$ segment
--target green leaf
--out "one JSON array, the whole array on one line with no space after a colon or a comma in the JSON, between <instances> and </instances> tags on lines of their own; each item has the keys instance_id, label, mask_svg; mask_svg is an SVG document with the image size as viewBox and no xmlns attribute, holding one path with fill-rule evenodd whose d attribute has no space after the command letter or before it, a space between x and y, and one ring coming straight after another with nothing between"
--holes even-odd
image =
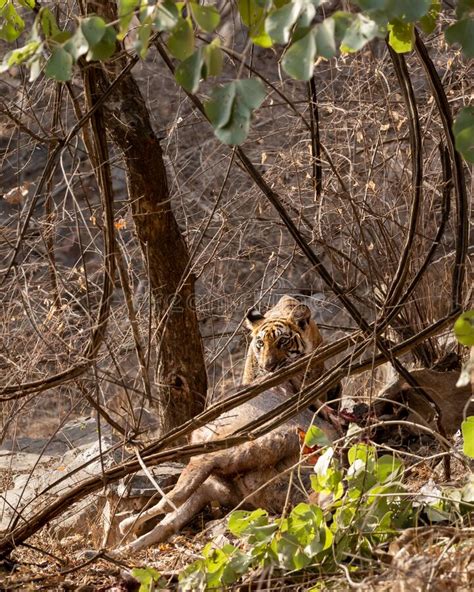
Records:
<instances>
[{"instance_id":1,"label":"green leaf","mask_svg":"<svg viewBox=\"0 0 474 592\"><path fill-rule=\"evenodd\" d=\"M456 15L458 19L460 19L472 13L474 13L474 0L458 0L456 10Z\"/></svg>"},{"instance_id":2,"label":"green leaf","mask_svg":"<svg viewBox=\"0 0 474 592\"><path fill-rule=\"evenodd\" d=\"M253 511L249 511L237 510L232 512L229 517L228 526L230 532L236 536L244 535L252 528L260 526L266 526L268 523L268 513L264 510L258 509Z\"/></svg>"},{"instance_id":3,"label":"green leaf","mask_svg":"<svg viewBox=\"0 0 474 592\"><path fill-rule=\"evenodd\" d=\"M227 554L222 550L217 548L209 549L206 545L206 552L203 554L206 560L205 565L207 572L207 587L211 589L217 589L223 583L222 578L228 558Z\"/></svg>"},{"instance_id":4,"label":"green leaf","mask_svg":"<svg viewBox=\"0 0 474 592\"><path fill-rule=\"evenodd\" d=\"M232 145L241 144L247 137L249 130L252 111L260 106L265 96L264 87L259 80L237 80L212 90L210 99L204 104L205 111L214 128L215 135L224 143Z\"/></svg>"},{"instance_id":5,"label":"green leaf","mask_svg":"<svg viewBox=\"0 0 474 592\"><path fill-rule=\"evenodd\" d=\"M306 567L310 562L310 558L304 554L296 537L291 532L285 532L276 542L275 548L278 558L279 566L287 571L296 570L300 570Z\"/></svg>"},{"instance_id":6,"label":"green leaf","mask_svg":"<svg viewBox=\"0 0 474 592\"><path fill-rule=\"evenodd\" d=\"M192 25L190 19L184 19L180 17L177 24L172 31L168 39L168 48L172 55L180 60L184 60L189 57L190 57L194 50L194 35Z\"/></svg>"},{"instance_id":7,"label":"green leaf","mask_svg":"<svg viewBox=\"0 0 474 592\"><path fill-rule=\"evenodd\" d=\"M243 103L251 110L257 109L262 103L266 95L264 86L259 80L253 79L241 79L234 82L237 94Z\"/></svg>"},{"instance_id":8,"label":"green leaf","mask_svg":"<svg viewBox=\"0 0 474 592\"><path fill-rule=\"evenodd\" d=\"M429 11L431 7L431 0L390 0L388 8L393 15L406 22L415 22L426 15Z\"/></svg>"},{"instance_id":9,"label":"green leaf","mask_svg":"<svg viewBox=\"0 0 474 592\"><path fill-rule=\"evenodd\" d=\"M366 463L370 460L375 460L376 453L374 447L362 443L358 443L350 448L348 452L348 459L351 466L356 460L360 460Z\"/></svg>"},{"instance_id":10,"label":"green leaf","mask_svg":"<svg viewBox=\"0 0 474 592\"><path fill-rule=\"evenodd\" d=\"M224 569L222 576L222 584L229 585L233 583L243 575L249 568L252 561L252 557L231 545L226 545L223 549L230 546L233 550ZM229 555L228 551L225 552Z\"/></svg>"},{"instance_id":11,"label":"green leaf","mask_svg":"<svg viewBox=\"0 0 474 592\"><path fill-rule=\"evenodd\" d=\"M257 0L238 0L238 8L242 21L249 29L249 33L250 37L255 44L264 47L272 47L272 41L265 29L265 19L266 15L265 2L262 6Z\"/></svg>"},{"instance_id":12,"label":"green leaf","mask_svg":"<svg viewBox=\"0 0 474 592\"><path fill-rule=\"evenodd\" d=\"M470 347L474 346L474 310L469 310L459 316L454 325L454 331L457 341L463 345ZM470 108L472 112L471 117L472 131L474 135L474 108Z\"/></svg>"},{"instance_id":13,"label":"green leaf","mask_svg":"<svg viewBox=\"0 0 474 592\"><path fill-rule=\"evenodd\" d=\"M388 480L393 480L398 474L403 465L401 461L390 455L384 455L377 459L376 468L376 476L379 483L384 483Z\"/></svg>"},{"instance_id":14,"label":"green leaf","mask_svg":"<svg viewBox=\"0 0 474 592\"><path fill-rule=\"evenodd\" d=\"M90 47L86 57L87 61L102 61L107 59L112 56L115 52L116 46L116 33L114 28L108 25L105 30L105 34L98 43Z\"/></svg>"},{"instance_id":15,"label":"green leaf","mask_svg":"<svg viewBox=\"0 0 474 592\"><path fill-rule=\"evenodd\" d=\"M333 534L329 528L325 525L323 525L322 530L320 537L320 539L322 543L322 551L325 551L331 548L333 544L334 538Z\"/></svg>"},{"instance_id":16,"label":"green leaf","mask_svg":"<svg viewBox=\"0 0 474 592\"><path fill-rule=\"evenodd\" d=\"M245 533L248 538L248 543L251 545L266 543L270 542L274 534L278 528L277 524L273 523L259 525L257 524L253 524L249 527L248 532Z\"/></svg>"},{"instance_id":17,"label":"green leaf","mask_svg":"<svg viewBox=\"0 0 474 592\"><path fill-rule=\"evenodd\" d=\"M316 13L316 5L311 2L304 1L300 16L299 17L297 23L298 28L309 28L312 23Z\"/></svg>"},{"instance_id":18,"label":"green leaf","mask_svg":"<svg viewBox=\"0 0 474 592\"><path fill-rule=\"evenodd\" d=\"M58 46L53 49L52 54L46 65L45 75L59 82L65 82L71 79L72 73L73 57L62 47Z\"/></svg>"},{"instance_id":19,"label":"green leaf","mask_svg":"<svg viewBox=\"0 0 474 592\"><path fill-rule=\"evenodd\" d=\"M194 2L190 2L189 4L193 18L198 26L204 31L209 33L214 31L220 22L220 15L218 11L215 7L211 6L202 6Z\"/></svg>"},{"instance_id":20,"label":"green leaf","mask_svg":"<svg viewBox=\"0 0 474 592\"><path fill-rule=\"evenodd\" d=\"M117 4L118 8L119 26L120 24L119 32L116 39L122 40L127 34L129 25L133 17L135 11L138 7L140 3L140 0L118 0Z\"/></svg>"},{"instance_id":21,"label":"green leaf","mask_svg":"<svg viewBox=\"0 0 474 592\"><path fill-rule=\"evenodd\" d=\"M325 525L317 530L312 538L306 546L305 545L304 551L307 556L312 557L330 548L332 544L334 538L332 533L329 528Z\"/></svg>"},{"instance_id":22,"label":"green leaf","mask_svg":"<svg viewBox=\"0 0 474 592\"><path fill-rule=\"evenodd\" d=\"M247 137L250 129L250 113L247 107L240 100L235 100L232 105L232 108L228 124L225 126L214 129L215 135L224 143L230 145L239 145L243 143Z\"/></svg>"},{"instance_id":23,"label":"green leaf","mask_svg":"<svg viewBox=\"0 0 474 592\"><path fill-rule=\"evenodd\" d=\"M155 569L151 567L147 567L145 568L133 568L131 573L134 578L140 582L140 587L138 592L151 592L156 589L155 585L159 582L161 576L159 572Z\"/></svg>"},{"instance_id":24,"label":"green leaf","mask_svg":"<svg viewBox=\"0 0 474 592\"><path fill-rule=\"evenodd\" d=\"M142 3L139 14L140 25L139 25L136 38L134 42L134 47L142 59L145 58L149 48L149 43L156 15L156 8L147 5Z\"/></svg>"},{"instance_id":25,"label":"green leaf","mask_svg":"<svg viewBox=\"0 0 474 592\"><path fill-rule=\"evenodd\" d=\"M175 72L175 77L177 81L184 89L190 93L194 93L198 90L204 59L202 49L200 48L189 57L180 63Z\"/></svg>"},{"instance_id":26,"label":"green leaf","mask_svg":"<svg viewBox=\"0 0 474 592\"><path fill-rule=\"evenodd\" d=\"M8 42L13 42L20 36L24 29L25 24L22 18L20 17L12 3L3 1L4 2L0 2L0 38Z\"/></svg>"},{"instance_id":27,"label":"green leaf","mask_svg":"<svg viewBox=\"0 0 474 592\"><path fill-rule=\"evenodd\" d=\"M465 56L469 58L474 58L474 18L465 18L460 20L446 29L445 34L446 41L450 44L454 44L456 43L460 45Z\"/></svg>"},{"instance_id":28,"label":"green leaf","mask_svg":"<svg viewBox=\"0 0 474 592\"><path fill-rule=\"evenodd\" d=\"M81 21L81 29L84 36L90 46L92 47L99 43L105 35L107 26L105 22L102 18L95 16L90 17L86 18Z\"/></svg>"},{"instance_id":29,"label":"green leaf","mask_svg":"<svg viewBox=\"0 0 474 592\"><path fill-rule=\"evenodd\" d=\"M254 44L264 48L272 47L273 43L270 37L264 30L264 25L259 29L252 31L251 38Z\"/></svg>"},{"instance_id":30,"label":"green leaf","mask_svg":"<svg viewBox=\"0 0 474 592\"><path fill-rule=\"evenodd\" d=\"M82 27L78 27L71 38L65 42L63 46L66 51L72 55L74 61L77 61L80 57L88 52L89 48L89 44L87 40L82 31Z\"/></svg>"},{"instance_id":31,"label":"green leaf","mask_svg":"<svg viewBox=\"0 0 474 592\"><path fill-rule=\"evenodd\" d=\"M406 23L397 19L388 24L389 38L389 45L398 53L403 53L411 51L414 45L414 25L411 23Z\"/></svg>"},{"instance_id":32,"label":"green leaf","mask_svg":"<svg viewBox=\"0 0 474 592\"><path fill-rule=\"evenodd\" d=\"M36 40L30 42L21 48L15 49L7 53L4 58L0 67L0 73L7 71L11 67L20 65L29 60L33 56L37 53L37 50L41 47L41 43Z\"/></svg>"},{"instance_id":33,"label":"green leaf","mask_svg":"<svg viewBox=\"0 0 474 592\"><path fill-rule=\"evenodd\" d=\"M353 0L362 10L365 16L377 21L381 25L382 25L393 19L399 19L405 22L414 22L425 16L429 11L432 4L432 0Z\"/></svg>"},{"instance_id":34,"label":"green leaf","mask_svg":"<svg viewBox=\"0 0 474 592\"><path fill-rule=\"evenodd\" d=\"M259 3L255 0L238 0L237 3L238 8L241 18L242 22L248 27L252 26L258 21L264 21L265 12L264 7L259 5Z\"/></svg>"},{"instance_id":35,"label":"green leaf","mask_svg":"<svg viewBox=\"0 0 474 592\"><path fill-rule=\"evenodd\" d=\"M353 14L341 11L336 11L331 17L335 23L335 32L336 42L340 44L346 33L348 29L352 24Z\"/></svg>"},{"instance_id":36,"label":"green leaf","mask_svg":"<svg viewBox=\"0 0 474 592\"><path fill-rule=\"evenodd\" d=\"M306 446L312 448L318 446L323 447L331 445L331 442L325 433L322 429L315 425L311 425L307 431L305 436L304 443Z\"/></svg>"},{"instance_id":37,"label":"green leaf","mask_svg":"<svg viewBox=\"0 0 474 592\"><path fill-rule=\"evenodd\" d=\"M135 49L142 59L145 57L149 48L149 41L151 36L152 30L152 23L142 23L138 30L138 35L136 40L134 44Z\"/></svg>"},{"instance_id":38,"label":"green leaf","mask_svg":"<svg viewBox=\"0 0 474 592\"><path fill-rule=\"evenodd\" d=\"M51 40L59 44L64 44L64 43L72 38L72 34L68 31L58 31L52 38L51 36Z\"/></svg>"},{"instance_id":39,"label":"green leaf","mask_svg":"<svg viewBox=\"0 0 474 592\"><path fill-rule=\"evenodd\" d=\"M288 43L290 36L290 31L298 18L300 13L300 3L291 2L270 13L265 22L265 30L274 42L282 44Z\"/></svg>"},{"instance_id":40,"label":"green leaf","mask_svg":"<svg viewBox=\"0 0 474 592\"><path fill-rule=\"evenodd\" d=\"M179 19L179 13L177 8L175 4L169 0L165 0L165 1L157 6L156 11L154 23L155 27L158 32L169 31L174 28L177 24Z\"/></svg>"},{"instance_id":41,"label":"green leaf","mask_svg":"<svg viewBox=\"0 0 474 592\"><path fill-rule=\"evenodd\" d=\"M382 36L381 30L376 22L367 17L362 14L352 15L352 22L347 28L341 43L341 51L349 53L355 52L360 50L371 40L378 36Z\"/></svg>"},{"instance_id":42,"label":"green leaf","mask_svg":"<svg viewBox=\"0 0 474 592\"><path fill-rule=\"evenodd\" d=\"M17 0L20 5L26 8L33 9L34 9L36 0Z\"/></svg>"},{"instance_id":43,"label":"green leaf","mask_svg":"<svg viewBox=\"0 0 474 592\"><path fill-rule=\"evenodd\" d=\"M388 0L354 0L354 3L360 7L364 12L377 11L382 11L387 10Z\"/></svg>"},{"instance_id":44,"label":"green leaf","mask_svg":"<svg viewBox=\"0 0 474 592\"><path fill-rule=\"evenodd\" d=\"M210 45L205 46L203 51L204 59L205 72L203 73L203 77L206 78L210 76L217 76L221 73L223 65L223 53L219 46L219 39L215 38Z\"/></svg>"},{"instance_id":45,"label":"green leaf","mask_svg":"<svg viewBox=\"0 0 474 592\"><path fill-rule=\"evenodd\" d=\"M211 93L211 99L204 104L206 114L214 128L218 128L223 127L229 123L231 115L232 109L236 94L236 90L234 82L220 87L214 88Z\"/></svg>"},{"instance_id":46,"label":"green leaf","mask_svg":"<svg viewBox=\"0 0 474 592\"><path fill-rule=\"evenodd\" d=\"M419 24L422 31L426 34L430 34L434 31L436 27L436 23L441 9L441 2L438 0L432 0L430 9L427 14L420 19Z\"/></svg>"},{"instance_id":47,"label":"green leaf","mask_svg":"<svg viewBox=\"0 0 474 592\"><path fill-rule=\"evenodd\" d=\"M292 44L287 51L282 61L283 70L293 78L300 80L309 80L313 73L313 68L316 51L316 44L313 31L311 31L301 39Z\"/></svg>"},{"instance_id":48,"label":"green leaf","mask_svg":"<svg viewBox=\"0 0 474 592\"><path fill-rule=\"evenodd\" d=\"M426 506L424 509L429 521L433 523L441 522L445 522L449 520L450 516L448 512L444 511L441 507L437 507L433 505L434 506Z\"/></svg>"},{"instance_id":49,"label":"green leaf","mask_svg":"<svg viewBox=\"0 0 474 592\"><path fill-rule=\"evenodd\" d=\"M298 537L299 541L305 544L311 535L311 531L314 531L324 524L324 517L322 509L315 505L302 502L296 505L291 512L287 524L287 528L289 529ZM285 528L280 529L285 531Z\"/></svg>"},{"instance_id":50,"label":"green leaf","mask_svg":"<svg viewBox=\"0 0 474 592\"><path fill-rule=\"evenodd\" d=\"M56 35L60 32L56 19L53 13L47 8L41 8L39 15L42 30L44 35L47 39Z\"/></svg>"},{"instance_id":51,"label":"green leaf","mask_svg":"<svg viewBox=\"0 0 474 592\"><path fill-rule=\"evenodd\" d=\"M335 21L330 17L314 27L314 36L316 44L316 54L325 58L329 59L335 56L337 52L335 33Z\"/></svg>"}]
</instances>

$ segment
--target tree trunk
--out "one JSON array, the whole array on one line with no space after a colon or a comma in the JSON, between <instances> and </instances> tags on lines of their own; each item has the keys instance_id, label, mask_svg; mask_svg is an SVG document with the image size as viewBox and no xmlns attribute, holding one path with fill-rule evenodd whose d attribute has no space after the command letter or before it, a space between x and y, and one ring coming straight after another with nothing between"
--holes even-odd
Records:
<instances>
[{"instance_id":1,"label":"tree trunk","mask_svg":"<svg viewBox=\"0 0 474 592\"><path fill-rule=\"evenodd\" d=\"M204 408L207 386L207 378L202 345L195 307L194 288L195 280L189 269L189 252L172 211L166 171L161 147L151 125L148 111L139 87L129 72L118 85L104 107L107 130L123 156L127 178L128 194L136 231L143 253L152 293L154 317L158 327L156 348L158 356L155 378L158 385L159 406L157 410L162 432L170 430L196 415ZM116 8L109 2L105 2L99 11L110 18L110 11ZM106 73L103 66L97 65L103 74L102 79L105 88L113 78ZM124 64L122 59L110 64L115 76Z\"/></svg>"},{"instance_id":2,"label":"tree trunk","mask_svg":"<svg viewBox=\"0 0 474 592\"><path fill-rule=\"evenodd\" d=\"M160 388L160 407L159 412L163 428L167 430L179 425L203 409L207 385L207 380L202 346L194 303L194 277L189 272L189 255L185 242L172 212L165 165L160 144L152 129L144 100L133 77L129 74L113 95L112 108L106 124L113 140L122 152L126 169L129 198L136 230L146 262L152 293L156 321L161 325L158 335L158 363L156 378Z\"/></svg>"}]
</instances>

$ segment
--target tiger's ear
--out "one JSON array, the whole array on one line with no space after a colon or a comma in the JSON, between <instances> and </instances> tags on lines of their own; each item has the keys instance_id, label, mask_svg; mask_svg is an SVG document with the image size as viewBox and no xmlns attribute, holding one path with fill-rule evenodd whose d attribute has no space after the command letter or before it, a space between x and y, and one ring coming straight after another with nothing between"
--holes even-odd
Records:
<instances>
[{"instance_id":1,"label":"tiger's ear","mask_svg":"<svg viewBox=\"0 0 474 592\"><path fill-rule=\"evenodd\" d=\"M291 313L290 317L295 324L297 324L300 329L304 330L308 326L311 319L311 311L308 306L302 304L298 304L300 305L295 306Z\"/></svg>"},{"instance_id":2,"label":"tiger's ear","mask_svg":"<svg viewBox=\"0 0 474 592\"><path fill-rule=\"evenodd\" d=\"M255 329L257 325L261 323L261 321L265 318L257 309L253 308L247 312L247 313L245 321L247 328L252 329L250 330Z\"/></svg>"}]
</instances>

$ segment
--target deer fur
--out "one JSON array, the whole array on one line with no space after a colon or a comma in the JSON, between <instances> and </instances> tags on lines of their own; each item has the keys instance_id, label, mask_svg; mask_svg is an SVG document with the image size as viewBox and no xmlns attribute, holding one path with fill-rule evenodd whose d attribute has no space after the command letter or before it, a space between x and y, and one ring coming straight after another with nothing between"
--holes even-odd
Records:
<instances>
[{"instance_id":1,"label":"deer fur","mask_svg":"<svg viewBox=\"0 0 474 592\"><path fill-rule=\"evenodd\" d=\"M301 455L299 429L306 431L313 423L323 429L331 440L338 438L334 428L308 410L304 410L271 432L254 440L229 449L202 455L192 458L182 473L174 489L154 507L126 519L119 525L123 535L135 534L145 522L162 514L166 515L152 530L120 548L119 552L137 551L165 540L184 526L207 504L214 501L223 506L234 507L245 501L247 507L262 507L273 513L281 513L288 502L293 505L308 498L304 486L309 483L310 469L302 469L290 485L289 469L299 462ZM283 384L258 395L255 399L221 415L217 420L193 432L191 439L193 443L208 441L226 437L285 401L295 392L290 384Z\"/></svg>"}]
</instances>

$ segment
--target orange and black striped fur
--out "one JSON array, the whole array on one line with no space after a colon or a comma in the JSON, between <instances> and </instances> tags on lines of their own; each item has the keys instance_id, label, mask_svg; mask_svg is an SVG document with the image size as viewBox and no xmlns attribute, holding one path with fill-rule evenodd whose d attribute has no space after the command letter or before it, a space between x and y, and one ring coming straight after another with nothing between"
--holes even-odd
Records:
<instances>
[{"instance_id":1,"label":"orange and black striped fur","mask_svg":"<svg viewBox=\"0 0 474 592\"><path fill-rule=\"evenodd\" d=\"M251 309L247 315L246 323L251 332L252 337L246 359L242 383L247 385L257 378L277 370L299 357L316 350L322 344L322 337L308 307L291 296L283 296L276 305L263 315L257 309ZM324 371L324 363L311 369L310 375L302 376L299 382L314 382Z\"/></svg>"}]
</instances>

